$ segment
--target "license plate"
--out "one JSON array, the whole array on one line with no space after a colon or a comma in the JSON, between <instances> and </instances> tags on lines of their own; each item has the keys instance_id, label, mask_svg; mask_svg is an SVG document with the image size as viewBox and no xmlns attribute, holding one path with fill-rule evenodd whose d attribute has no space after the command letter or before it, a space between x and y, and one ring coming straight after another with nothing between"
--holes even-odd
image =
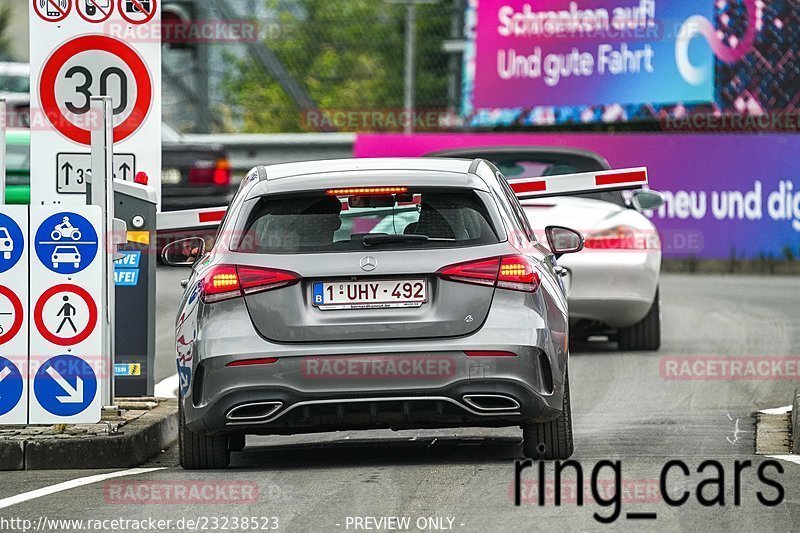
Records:
<instances>
[{"instance_id":1,"label":"license plate","mask_svg":"<svg viewBox=\"0 0 800 533\"><path fill-rule=\"evenodd\" d=\"M182 176L180 170L175 168L168 168L162 170L162 184L171 184L169 185L180 184Z\"/></svg>"},{"instance_id":2,"label":"license plate","mask_svg":"<svg viewBox=\"0 0 800 533\"><path fill-rule=\"evenodd\" d=\"M323 310L366 309L395 308L400 307L419 307L427 301L427 282L423 279L409 279L409 280L342 282L313 282L313 305Z\"/></svg>"}]
</instances>

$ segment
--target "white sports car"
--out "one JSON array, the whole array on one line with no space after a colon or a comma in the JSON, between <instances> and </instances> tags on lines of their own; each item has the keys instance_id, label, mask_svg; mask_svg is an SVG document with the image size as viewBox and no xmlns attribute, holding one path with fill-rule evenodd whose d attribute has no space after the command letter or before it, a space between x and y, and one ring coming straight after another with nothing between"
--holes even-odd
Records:
<instances>
[{"instance_id":1,"label":"white sports car","mask_svg":"<svg viewBox=\"0 0 800 533\"><path fill-rule=\"evenodd\" d=\"M660 346L660 317L659 282L661 262L661 244L656 228L641 212L658 208L663 201L660 194L646 189L627 195L620 191L606 191L568 196L553 196L523 201L522 205L537 234L542 234L545 227L551 225L565 225L580 231L586 238L585 250L559 260L568 297L572 337L586 341L590 336L601 335L617 340L620 350L657 350ZM429 155L439 157L484 158L494 163L513 185L514 180L609 170L609 163L598 154L584 150L547 147L478 147L440 152Z\"/></svg>"}]
</instances>

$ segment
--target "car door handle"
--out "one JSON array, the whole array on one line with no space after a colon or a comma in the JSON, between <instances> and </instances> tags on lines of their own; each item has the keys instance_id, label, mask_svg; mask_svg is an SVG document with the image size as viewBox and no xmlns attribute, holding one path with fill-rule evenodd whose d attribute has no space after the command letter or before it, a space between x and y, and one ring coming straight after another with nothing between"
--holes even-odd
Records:
<instances>
[{"instance_id":1,"label":"car door handle","mask_svg":"<svg viewBox=\"0 0 800 533\"><path fill-rule=\"evenodd\" d=\"M561 277L566 277L569 273L568 269L562 266L555 266L553 270L555 274Z\"/></svg>"},{"instance_id":2,"label":"car door handle","mask_svg":"<svg viewBox=\"0 0 800 533\"><path fill-rule=\"evenodd\" d=\"M187 285L188 287L189 279L183 279L185 280L181 280L180 284L183 289L186 289Z\"/></svg>"}]
</instances>

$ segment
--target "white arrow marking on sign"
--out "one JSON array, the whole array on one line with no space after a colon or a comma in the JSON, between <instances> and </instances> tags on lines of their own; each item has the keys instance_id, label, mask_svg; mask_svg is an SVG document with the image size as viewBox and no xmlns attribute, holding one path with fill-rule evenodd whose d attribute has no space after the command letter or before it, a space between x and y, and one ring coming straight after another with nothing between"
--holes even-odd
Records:
<instances>
[{"instance_id":1,"label":"white arrow marking on sign","mask_svg":"<svg viewBox=\"0 0 800 533\"><path fill-rule=\"evenodd\" d=\"M63 404L66 403L83 403L83 382L80 377L76 377L76 382L77 388L73 388L51 365L46 371L49 376L69 395L67 396L61 396L56 398Z\"/></svg>"},{"instance_id":2,"label":"white arrow marking on sign","mask_svg":"<svg viewBox=\"0 0 800 533\"><path fill-rule=\"evenodd\" d=\"M1 372L0 370L0 383L9 375L11 374L11 371L9 367L5 367Z\"/></svg>"}]
</instances>

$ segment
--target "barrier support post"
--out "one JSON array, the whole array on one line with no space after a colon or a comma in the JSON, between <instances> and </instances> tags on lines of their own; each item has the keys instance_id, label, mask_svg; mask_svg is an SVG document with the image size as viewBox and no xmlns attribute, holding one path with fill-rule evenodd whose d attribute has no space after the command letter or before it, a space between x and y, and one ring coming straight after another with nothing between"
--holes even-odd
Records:
<instances>
[{"instance_id":1,"label":"barrier support post","mask_svg":"<svg viewBox=\"0 0 800 533\"><path fill-rule=\"evenodd\" d=\"M103 276L103 289L100 307L105 310L100 321L102 328L102 354L106 376L101 394L101 405L105 408L114 408L114 364L115 360L114 325L115 295L114 272L114 202L113 179L113 124L112 101L109 96L91 97L91 196L93 204L100 206L102 213L102 249L104 253L102 270Z\"/></svg>"}]
</instances>

